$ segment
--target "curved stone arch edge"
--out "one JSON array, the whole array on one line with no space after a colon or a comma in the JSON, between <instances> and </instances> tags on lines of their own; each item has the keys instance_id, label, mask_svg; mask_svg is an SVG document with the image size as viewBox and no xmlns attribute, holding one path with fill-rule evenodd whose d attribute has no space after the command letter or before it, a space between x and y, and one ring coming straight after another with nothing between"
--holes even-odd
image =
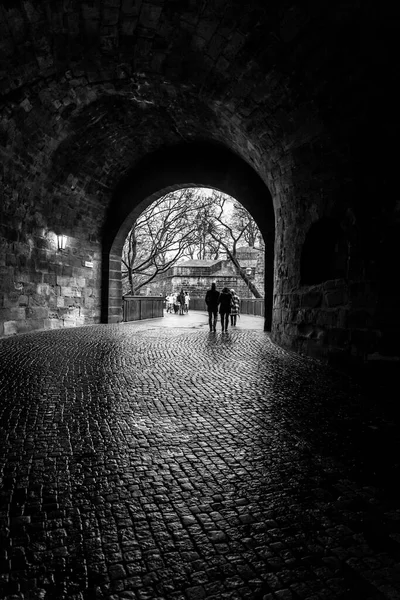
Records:
<instances>
[{"instance_id":1,"label":"curved stone arch edge","mask_svg":"<svg viewBox=\"0 0 400 600\"><path fill-rule=\"evenodd\" d=\"M133 208L123 220L110 244L103 240L102 257L102 284L101 323L118 323L122 321L122 289L121 266L122 251L125 240L133 223L146 208L161 197L180 189L197 187L215 189L231 196L240 202L238 198L222 186L216 186L200 180L196 181L177 183L161 188L143 198L139 198L136 202L131 200ZM274 270L275 223L268 222L268 235L263 227L257 222L265 241L265 281L264 300L265 304L264 331L271 331L272 321Z\"/></svg>"}]
</instances>

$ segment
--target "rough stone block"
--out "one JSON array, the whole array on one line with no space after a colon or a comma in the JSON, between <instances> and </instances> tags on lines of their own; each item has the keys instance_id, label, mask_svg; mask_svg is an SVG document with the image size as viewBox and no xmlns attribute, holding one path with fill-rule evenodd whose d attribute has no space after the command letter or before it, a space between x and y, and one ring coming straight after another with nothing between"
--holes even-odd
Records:
<instances>
[{"instance_id":1,"label":"rough stone block","mask_svg":"<svg viewBox=\"0 0 400 600\"><path fill-rule=\"evenodd\" d=\"M44 320L42 319L28 319L23 321L19 321L17 324L18 333L27 333L32 331L36 331L44 329Z\"/></svg>"},{"instance_id":2,"label":"rough stone block","mask_svg":"<svg viewBox=\"0 0 400 600\"><path fill-rule=\"evenodd\" d=\"M57 276L56 282L58 286L64 287L68 287L71 285L73 285L73 278L71 277Z\"/></svg>"},{"instance_id":3,"label":"rough stone block","mask_svg":"<svg viewBox=\"0 0 400 600\"><path fill-rule=\"evenodd\" d=\"M50 319L46 320L46 324L47 324L49 329L59 329L63 327L64 325L62 320L60 319Z\"/></svg>"},{"instance_id":4,"label":"rough stone block","mask_svg":"<svg viewBox=\"0 0 400 600\"><path fill-rule=\"evenodd\" d=\"M62 270L62 276L65 278L71 278L72 276L72 267L68 265L63 265Z\"/></svg>"},{"instance_id":5,"label":"rough stone block","mask_svg":"<svg viewBox=\"0 0 400 600\"><path fill-rule=\"evenodd\" d=\"M315 326L315 324L311 323L303 323L297 326L296 337L305 338L320 339L323 334L324 334L324 330L320 328Z\"/></svg>"},{"instance_id":6,"label":"rough stone block","mask_svg":"<svg viewBox=\"0 0 400 600\"><path fill-rule=\"evenodd\" d=\"M49 317L51 318L44 319L44 328L47 329L55 329L60 328L61 325L62 327L62 321L56 318Z\"/></svg>"},{"instance_id":7,"label":"rough stone block","mask_svg":"<svg viewBox=\"0 0 400 600\"><path fill-rule=\"evenodd\" d=\"M304 354L322 360L328 355L329 349L321 343L321 340L312 339L304 340L299 350Z\"/></svg>"},{"instance_id":8,"label":"rough stone block","mask_svg":"<svg viewBox=\"0 0 400 600\"><path fill-rule=\"evenodd\" d=\"M43 282L43 274L41 271L37 271L35 272L30 274L30 283L33 284L39 284Z\"/></svg>"},{"instance_id":9,"label":"rough stone block","mask_svg":"<svg viewBox=\"0 0 400 600\"><path fill-rule=\"evenodd\" d=\"M19 306L19 302L21 295L19 292L13 292L5 293L3 299L3 305L5 308L9 308Z\"/></svg>"},{"instance_id":10,"label":"rough stone block","mask_svg":"<svg viewBox=\"0 0 400 600\"><path fill-rule=\"evenodd\" d=\"M131 18L129 19L127 18L122 22L121 31L122 36L131 36L133 35L137 25L137 19L135 18Z\"/></svg>"},{"instance_id":11,"label":"rough stone block","mask_svg":"<svg viewBox=\"0 0 400 600\"><path fill-rule=\"evenodd\" d=\"M29 307L29 317L37 320L38 319L47 319L49 311L47 306L32 306L34 307Z\"/></svg>"},{"instance_id":12,"label":"rough stone block","mask_svg":"<svg viewBox=\"0 0 400 600\"><path fill-rule=\"evenodd\" d=\"M88 269L84 268L81 266L78 267L74 267L73 271L73 275L75 279L81 278L85 280L86 283L88 279Z\"/></svg>"},{"instance_id":13,"label":"rough stone block","mask_svg":"<svg viewBox=\"0 0 400 600\"><path fill-rule=\"evenodd\" d=\"M120 279L118 280L111 280L109 283L109 287L110 291L114 291L115 293L116 289L118 292L121 288L121 281Z\"/></svg>"},{"instance_id":14,"label":"rough stone block","mask_svg":"<svg viewBox=\"0 0 400 600\"><path fill-rule=\"evenodd\" d=\"M30 297L30 304L33 305L44 306L47 304L48 296L42 295L36 293L32 293Z\"/></svg>"},{"instance_id":15,"label":"rough stone block","mask_svg":"<svg viewBox=\"0 0 400 600\"><path fill-rule=\"evenodd\" d=\"M17 257L13 254L7 254L6 257L5 262L6 266L16 266L17 264Z\"/></svg>"},{"instance_id":16,"label":"rough stone block","mask_svg":"<svg viewBox=\"0 0 400 600\"><path fill-rule=\"evenodd\" d=\"M348 300L348 296L347 292L345 288L334 289L329 291L324 294L324 303L329 307L342 306L347 304Z\"/></svg>"},{"instance_id":17,"label":"rough stone block","mask_svg":"<svg viewBox=\"0 0 400 600\"><path fill-rule=\"evenodd\" d=\"M40 296L49 295L50 291L50 289L49 285L45 283L40 283L42 284L38 284L36 287L37 294L42 295Z\"/></svg>"},{"instance_id":18,"label":"rough stone block","mask_svg":"<svg viewBox=\"0 0 400 600\"><path fill-rule=\"evenodd\" d=\"M63 322L63 327L67 328L71 328L76 327L76 321L73 319L64 319Z\"/></svg>"},{"instance_id":19,"label":"rough stone block","mask_svg":"<svg viewBox=\"0 0 400 600\"><path fill-rule=\"evenodd\" d=\"M344 286L344 282L343 279L332 279L328 280L323 283L323 287L324 291L332 291L339 288Z\"/></svg>"},{"instance_id":20,"label":"rough stone block","mask_svg":"<svg viewBox=\"0 0 400 600\"><path fill-rule=\"evenodd\" d=\"M87 308L92 308L94 305L94 300L92 297L88 297L86 295L83 299L83 305Z\"/></svg>"},{"instance_id":21,"label":"rough stone block","mask_svg":"<svg viewBox=\"0 0 400 600\"><path fill-rule=\"evenodd\" d=\"M78 307L70 306L68 309L68 313L66 313L65 318L70 318L77 319L80 315L80 308Z\"/></svg>"},{"instance_id":22,"label":"rough stone block","mask_svg":"<svg viewBox=\"0 0 400 600\"><path fill-rule=\"evenodd\" d=\"M26 315L26 309L23 307L18 307L14 306L6 309L1 310L2 317L4 320L11 321L17 321L21 319L25 319Z\"/></svg>"},{"instance_id":23,"label":"rough stone block","mask_svg":"<svg viewBox=\"0 0 400 600\"><path fill-rule=\"evenodd\" d=\"M313 290L306 293L301 296L301 305L302 307L306 307L315 308L321 306L322 298L322 292L317 290Z\"/></svg>"},{"instance_id":24,"label":"rough stone block","mask_svg":"<svg viewBox=\"0 0 400 600\"><path fill-rule=\"evenodd\" d=\"M316 317L316 321L317 325L324 327L329 327L329 328L333 327L338 326L338 312L334 310L322 310L317 313Z\"/></svg>"},{"instance_id":25,"label":"rough stone block","mask_svg":"<svg viewBox=\"0 0 400 600\"><path fill-rule=\"evenodd\" d=\"M58 263L50 263L48 269L49 273L53 273L56 274L57 278L62 275L62 265Z\"/></svg>"},{"instance_id":26,"label":"rough stone block","mask_svg":"<svg viewBox=\"0 0 400 600\"><path fill-rule=\"evenodd\" d=\"M5 321L4 324L4 335L7 336L16 334L18 331L18 325L17 321Z\"/></svg>"},{"instance_id":27,"label":"rough stone block","mask_svg":"<svg viewBox=\"0 0 400 600\"><path fill-rule=\"evenodd\" d=\"M289 299L290 308L295 309L299 308L300 304L300 295L298 294L293 294Z\"/></svg>"},{"instance_id":28,"label":"rough stone block","mask_svg":"<svg viewBox=\"0 0 400 600\"><path fill-rule=\"evenodd\" d=\"M43 277L43 282L51 286L55 286L57 282L57 279L55 274L53 273L45 273Z\"/></svg>"},{"instance_id":29,"label":"rough stone block","mask_svg":"<svg viewBox=\"0 0 400 600\"><path fill-rule=\"evenodd\" d=\"M292 322L296 322L298 324L303 323L305 320L305 310L303 309L295 309L291 311L291 318Z\"/></svg>"}]
</instances>

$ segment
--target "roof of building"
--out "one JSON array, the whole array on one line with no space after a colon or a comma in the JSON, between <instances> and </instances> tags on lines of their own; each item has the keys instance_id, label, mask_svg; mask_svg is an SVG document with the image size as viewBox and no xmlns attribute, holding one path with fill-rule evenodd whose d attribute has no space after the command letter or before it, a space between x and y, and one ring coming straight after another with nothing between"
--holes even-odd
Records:
<instances>
[{"instance_id":1,"label":"roof of building","mask_svg":"<svg viewBox=\"0 0 400 600\"><path fill-rule=\"evenodd\" d=\"M180 262L175 264L175 266L180 267L208 267L213 265L221 261L223 259L211 260L200 260L192 259L184 262Z\"/></svg>"},{"instance_id":2,"label":"roof of building","mask_svg":"<svg viewBox=\"0 0 400 600\"><path fill-rule=\"evenodd\" d=\"M236 249L237 254L238 253L249 253L258 254L262 251L261 250L253 247L247 246L242 246Z\"/></svg>"}]
</instances>

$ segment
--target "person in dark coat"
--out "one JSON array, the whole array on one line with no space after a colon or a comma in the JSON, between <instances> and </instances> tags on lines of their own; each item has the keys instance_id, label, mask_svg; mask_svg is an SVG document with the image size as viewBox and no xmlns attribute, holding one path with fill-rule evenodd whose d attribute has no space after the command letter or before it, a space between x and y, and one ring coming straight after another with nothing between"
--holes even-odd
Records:
<instances>
[{"instance_id":1,"label":"person in dark coat","mask_svg":"<svg viewBox=\"0 0 400 600\"><path fill-rule=\"evenodd\" d=\"M230 291L226 286L222 291L219 298L219 311L221 319L222 332L227 331L229 322L229 317L231 310L231 306L232 296Z\"/></svg>"},{"instance_id":2,"label":"person in dark coat","mask_svg":"<svg viewBox=\"0 0 400 600\"><path fill-rule=\"evenodd\" d=\"M205 301L209 317L209 330L215 332L216 330L216 326L218 310L218 306L220 294L216 289L216 284L212 283L211 289L208 290L205 297Z\"/></svg>"},{"instance_id":3,"label":"person in dark coat","mask_svg":"<svg viewBox=\"0 0 400 600\"><path fill-rule=\"evenodd\" d=\"M182 288L181 291L178 296L179 310L179 314L182 315L184 314L185 300L185 294Z\"/></svg>"}]
</instances>

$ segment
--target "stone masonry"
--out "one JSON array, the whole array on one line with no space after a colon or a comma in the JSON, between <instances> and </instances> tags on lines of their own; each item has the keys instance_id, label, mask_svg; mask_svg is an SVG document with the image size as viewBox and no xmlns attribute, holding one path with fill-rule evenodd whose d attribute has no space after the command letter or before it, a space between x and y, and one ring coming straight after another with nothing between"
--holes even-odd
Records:
<instances>
[{"instance_id":1,"label":"stone masonry","mask_svg":"<svg viewBox=\"0 0 400 600\"><path fill-rule=\"evenodd\" d=\"M135 217L156 197L184 185L213 186L237 198L253 215L266 242L266 323L275 341L286 347L330 361L365 364L373 359L400 360L399 285L394 275L398 269L400 213L397 190L397 144L399 120L397 102L397 21L394 2L384 10L368 2L267 2L136 0L83 2L7 1L0 8L0 335L121 319L119 264L123 239ZM340 277L331 277L310 287L300 281L302 252L312 226L326 218L336 220L343 239L334 250L345 267ZM65 234L70 242L65 253L55 251L54 235ZM93 261L93 269L83 266Z\"/></svg>"},{"instance_id":2,"label":"stone masonry","mask_svg":"<svg viewBox=\"0 0 400 600\"><path fill-rule=\"evenodd\" d=\"M57 236L42 229L37 231L36 242L40 245L39 250L29 244L29 240L25 243L13 243L12 248L18 255L6 253L1 267L3 274L3 290L2 313L4 321L0 326L4 336L40 329L52 329L64 327L71 327L98 322L100 315L100 296L99 292L100 272L100 254L89 247L82 248L80 243L69 236L67 249L57 250Z\"/></svg>"}]
</instances>

